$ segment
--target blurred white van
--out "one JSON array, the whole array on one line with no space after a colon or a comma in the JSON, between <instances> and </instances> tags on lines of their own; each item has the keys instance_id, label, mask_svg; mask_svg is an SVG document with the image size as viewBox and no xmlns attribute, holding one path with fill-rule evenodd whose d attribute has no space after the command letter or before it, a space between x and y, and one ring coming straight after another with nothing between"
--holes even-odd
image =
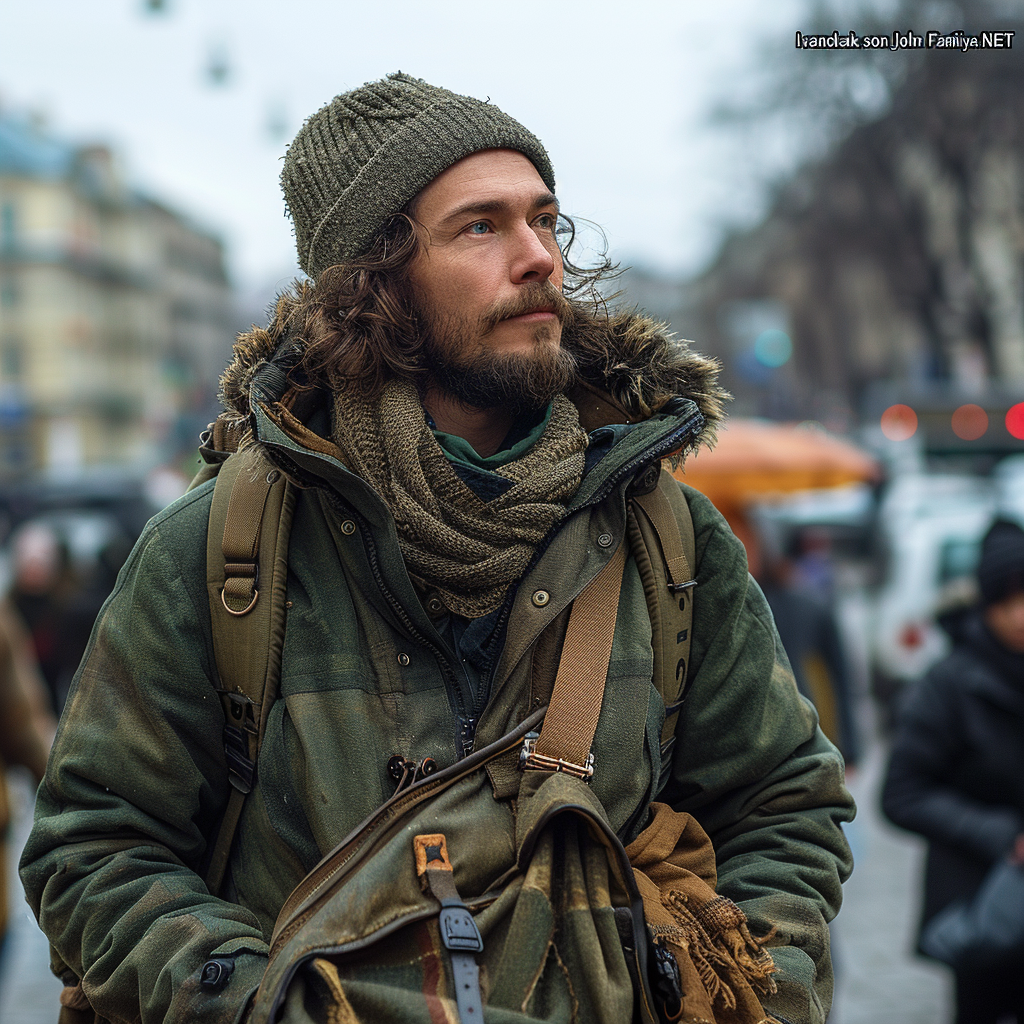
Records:
<instances>
[{"instance_id":1,"label":"blurred white van","mask_svg":"<svg viewBox=\"0 0 1024 1024\"><path fill-rule=\"evenodd\" d=\"M947 595L958 592L960 599L968 598L981 540L1000 505L997 481L988 478L966 475L920 473L896 477L888 487L879 507L878 528L886 556L886 572L876 594L872 633L872 671L874 692L885 706L905 683L919 677L949 649L949 639L934 618Z\"/></svg>"}]
</instances>

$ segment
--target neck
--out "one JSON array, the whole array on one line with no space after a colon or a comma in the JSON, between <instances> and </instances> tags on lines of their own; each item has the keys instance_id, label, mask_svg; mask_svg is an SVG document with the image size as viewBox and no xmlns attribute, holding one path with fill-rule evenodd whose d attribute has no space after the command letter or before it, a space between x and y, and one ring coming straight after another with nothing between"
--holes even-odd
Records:
<instances>
[{"instance_id":1,"label":"neck","mask_svg":"<svg viewBox=\"0 0 1024 1024\"><path fill-rule=\"evenodd\" d=\"M439 430L466 440L480 456L487 457L495 453L511 428L515 418L511 411L501 408L479 409L464 405L446 393L432 387L427 389L423 399L424 406Z\"/></svg>"}]
</instances>

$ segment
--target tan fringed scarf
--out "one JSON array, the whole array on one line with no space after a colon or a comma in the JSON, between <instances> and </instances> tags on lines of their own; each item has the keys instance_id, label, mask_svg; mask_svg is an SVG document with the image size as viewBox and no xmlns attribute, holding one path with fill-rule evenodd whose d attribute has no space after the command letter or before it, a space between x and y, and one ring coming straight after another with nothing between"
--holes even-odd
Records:
<instances>
[{"instance_id":1,"label":"tan fringed scarf","mask_svg":"<svg viewBox=\"0 0 1024 1024\"><path fill-rule=\"evenodd\" d=\"M575 494L582 477L587 436L580 426L576 407L562 395L555 398L549 423L537 443L521 458L492 470L514 484L504 494L484 502L460 479L427 424L421 401L413 384L392 380L373 401L349 389L336 394L332 436L347 467L367 481L381 496L395 518L400 548L411 575L437 590L448 608L458 615L474 618L498 608L509 585L520 578L540 541L565 514L565 503Z\"/></svg>"},{"instance_id":2,"label":"tan fringed scarf","mask_svg":"<svg viewBox=\"0 0 1024 1024\"><path fill-rule=\"evenodd\" d=\"M683 1024L770 1024L758 997L775 993L774 965L770 952L762 944L774 938L774 931L757 939L750 934L745 915L731 900L715 893L716 873L715 851L710 839L694 818L660 803L651 804L654 816L650 825L626 848L644 904L645 917L656 942L670 949L679 965L684 996L676 1020Z\"/></svg>"}]
</instances>

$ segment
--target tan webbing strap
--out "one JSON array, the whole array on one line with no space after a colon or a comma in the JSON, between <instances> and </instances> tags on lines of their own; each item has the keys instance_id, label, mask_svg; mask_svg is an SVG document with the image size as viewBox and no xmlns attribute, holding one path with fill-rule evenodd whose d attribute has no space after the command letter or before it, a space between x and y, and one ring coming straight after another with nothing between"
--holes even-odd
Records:
<instances>
[{"instance_id":1,"label":"tan webbing strap","mask_svg":"<svg viewBox=\"0 0 1024 1024\"><path fill-rule=\"evenodd\" d=\"M230 456L218 474L210 513L207 547L207 581L214 650L226 723L224 737L231 792L209 863L206 880L211 892L219 891L245 797L254 783L256 762L269 711L276 694L284 638L288 540L296 491L256 448Z\"/></svg>"},{"instance_id":2,"label":"tan webbing strap","mask_svg":"<svg viewBox=\"0 0 1024 1024\"><path fill-rule=\"evenodd\" d=\"M206 872L205 881L209 892L215 896L219 893L225 876L232 843L238 826L246 795L232 786L229 795L228 803L219 828L218 833Z\"/></svg>"},{"instance_id":3,"label":"tan webbing strap","mask_svg":"<svg viewBox=\"0 0 1024 1024\"><path fill-rule=\"evenodd\" d=\"M661 738L663 756L673 743L680 704L687 678L691 637L695 552L695 543L688 503L670 473L663 469L657 487L647 494L634 496L631 500L628 532L643 584L652 625L652 642L654 653L654 682L666 705L666 716Z\"/></svg>"},{"instance_id":4,"label":"tan webbing strap","mask_svg":"<svg viewBox=\"0 0 1024 1024\"><path fill-rule=\"evenodd\" d=\"M627 548L624 542L603 569L573 602L561 657L548 710L538 739L524 761L524 768L531 769L565 771L588 779L592 772L591 748L601 709L609 664Z\"/></svg>"},{"instance_id":5,"label":"tan webbing strap","mask_svg":"<svg viewBox=\"0 0 1024 1024\"><path fill-rule=\"evenodd\" d=\"M241 462L232 484L222 540L223 565L225 578L221 596L224 608L231 614L238 616L249 614L258 599L259 539L266 506L273 489L273 484L280 479L281 473L253 453L235 457Z\"/></svg>"},{"instance_id":6,"label":"tan webbing strap","mask_svg":"<svg viewBox=\"0 0 1024 1024\"><path fill-rule=\"evenodd\" d=\"M688 507L682 496L674 509L666 492L666 488L674 488L678 494L678 485L667 471L663 470L657 486L650 493L634 496L633 501L644 513L654 532L664 559L669 579L669 586L674 592L693 581L692 563L694 557L692 541L689 554L685 551L676 514L680 504L685 507L688 516Z\"/></svg>"}]
</instances>

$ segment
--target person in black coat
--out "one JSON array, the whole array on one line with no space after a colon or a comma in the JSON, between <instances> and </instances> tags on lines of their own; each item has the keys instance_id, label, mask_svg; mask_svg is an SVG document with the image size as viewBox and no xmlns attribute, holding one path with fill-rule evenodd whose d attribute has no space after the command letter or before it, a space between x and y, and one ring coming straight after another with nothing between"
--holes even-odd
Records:
<instances>
[{"instance_id":1,"label":"person in black coat","mask_svg":"<svg viewBox=\"0 0 1024 1024\"><path fill-rule=\"evenodd\" d=\"M1003 858L1024 860L1024 531L1015 523L999 519L991 527L983 540L978 575L981 602L941 621L953 639L953 650L910 689L899 712L882 800L883 811L892 822L928 839L921 929L948 904L974 896L991 868ZM1009 1017L1024 1023L1024 962L1019 970L982 973L956 972L957 1024L994 1024Z\"/></svg>"}]
</instances>

